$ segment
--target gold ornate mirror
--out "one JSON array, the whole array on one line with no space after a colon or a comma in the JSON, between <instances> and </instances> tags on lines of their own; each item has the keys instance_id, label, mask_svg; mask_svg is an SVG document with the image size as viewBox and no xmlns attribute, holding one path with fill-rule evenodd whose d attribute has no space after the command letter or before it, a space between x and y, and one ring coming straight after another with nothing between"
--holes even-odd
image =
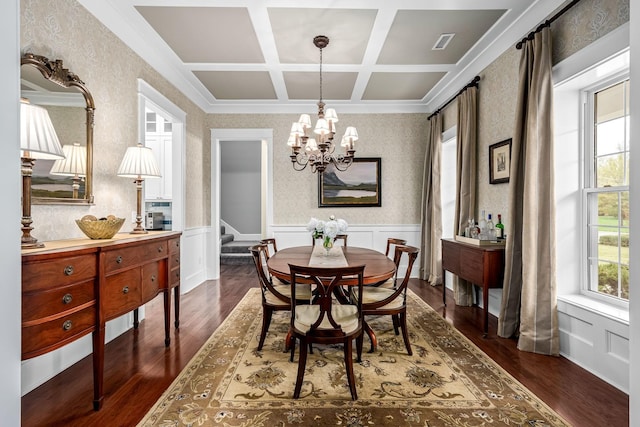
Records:
<instances>
[{"instance_id":1,"label":"gold ornate mirror","mask_svg":"<svg viewBox=\"0 0 640 427\"><path fill-rule=\"evenodd\" d=\"M92 188L93 151L94 102L91 94L78 76L63 67L62 60L50 60L46 57L26 52L21 59L21 97L28 99L30 103L40 105L47 109L66 156L65 161L41 160L37 161L33 170L32 183L32 204L90 204L94 203ZM74 161L77 152L81 161Z\"/></svg>"}]
</instances>

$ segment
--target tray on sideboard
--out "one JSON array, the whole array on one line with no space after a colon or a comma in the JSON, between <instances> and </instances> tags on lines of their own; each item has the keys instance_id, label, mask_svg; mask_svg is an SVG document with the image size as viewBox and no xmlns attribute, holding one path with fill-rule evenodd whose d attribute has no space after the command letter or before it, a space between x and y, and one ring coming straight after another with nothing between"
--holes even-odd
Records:
<instances>
[{"instance_id":1,"label":"tray on sideboard","mask_svg":"<svg viewBox=\"0 0 640 427\"><path fill-rule=\"evenodd\" d=\"M455 240L460 242L484 247L489 246L496 247L505 246L506 239L492 240L483 240L465 237L456 235L454 236Z\"/></svg>"}]
</instances>

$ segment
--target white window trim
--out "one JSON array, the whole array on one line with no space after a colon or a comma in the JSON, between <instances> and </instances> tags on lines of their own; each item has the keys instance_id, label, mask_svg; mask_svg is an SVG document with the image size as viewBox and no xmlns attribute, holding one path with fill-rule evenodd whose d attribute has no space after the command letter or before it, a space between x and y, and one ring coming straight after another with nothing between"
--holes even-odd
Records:
<instances>
[{"instance_id":1,"label":"white window trim","mask_svg":"<svg viewBox=\"0 0 640 427\"><path fill-rule=\"evenodd\" d=\"M565 124L556 119L556 148L561 138L577 138L572 144L578 144L572 154L576 159L579 171L574 180L575 189L562 192L556 190L558 206L556 217L558 224L576 224L575 229L564 232L558 227L557 245L558 261L558 295L557 299L627 324L629 318L627 302L602 295L596 295L592 292L583 292L586 272L582 265L582 260L586 259L584 239L584 213L586 209L582 204L582 197L575 192L582 191L585 177L583 133L586 110L582 109L577 117L572 119L577 123L575 129L562 128ZM554 66L553 71L554 89L568 90L563 86L571 87L573 82L586 74L596 66L629 50L629 24L626 23L575 54ZM566 171L562 162L563 154L556 151L556 167ZM583 84L569 90L575 89L576 103L581 101L578 91L589 84ZM567 107L566 103L560 107L554 106L555 111ZM554 94L556 101L560 99L556 90ZM564 177L562 180L556 180L556 188L559 181L566 181ZM566 208L573 203L573 208ZM577 253L575 248L580 248Z\"/></svg>"},{"instance_id":2,"label":"white window trim","mask_svg":"<svg viewBox=\"0 0 640 427\"><path fill-rule=\"evenodd\" d=\"M629 68L624 71L613 73L582 89L581 94L581 99L583 103L585 116L581 124L582 130L581 147L584 152L583 159L584 178L581 190L582 216L582 257L581 255L583 277L581 289L581 294L585 296L626 310L628 320L628 313L629 301L595 291L590 288L591 282L589 275L589 262L588 258L589 248L589 238L587 228L589 213L589 207L587 201L589 194L595 193L600 194L607 192L629 191L629 186L622 186L602 188L596 188L592 186L594 170L592 166L588 166L587 162L593 162L595 155L593 143L595 139L593 121L595 111L593 99L595 93L629 79Z\"/></svg>"}]
</instances>

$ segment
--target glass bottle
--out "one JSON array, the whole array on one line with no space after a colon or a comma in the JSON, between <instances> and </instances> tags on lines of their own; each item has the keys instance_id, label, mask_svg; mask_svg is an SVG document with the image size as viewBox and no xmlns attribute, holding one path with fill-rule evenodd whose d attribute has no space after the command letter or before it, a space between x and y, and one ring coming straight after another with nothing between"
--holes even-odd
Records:
<instances>
[{"instance_id":1,"label":"glass bottle","mask_svg":"<svg viewBox=\"0 0 640 427\"><path fill-rule=\"evenodd\" d=\"M488 218L486 222L486 235L489 240L492 240L496 238L496 232L494 224L492 220L492 215L493 214L489 213Z\"/></svg>"},{"instance_id":2,"label":"glass bottle","mask_svg":"<svg viewBox=\"0 0 640 427\"><path fill-rule=\"evenodd\" d=\"M501 220L501 214L498 214L498 221L496 225L495 224L496 233L496 237L499 239L504 239L504 225Z\"/></svg>"},{"instance_id":3,"label":"glass bottle","mask_svg":"<svg viewBox=\"0 0 640 427\"><path fill-rule=\"evenodd\" d=\"M482 240L486 239L486 230L487 223L486 221L485 210L482 210L480 219L478 223L479 231L479 238Z\"/></svg>"}]
</instances>

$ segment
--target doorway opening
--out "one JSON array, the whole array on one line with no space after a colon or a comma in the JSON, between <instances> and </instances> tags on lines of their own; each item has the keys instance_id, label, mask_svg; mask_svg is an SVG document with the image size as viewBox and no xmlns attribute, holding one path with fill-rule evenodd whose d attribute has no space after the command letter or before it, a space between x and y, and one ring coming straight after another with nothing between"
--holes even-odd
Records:
<instances>
[{"instance_id":1,"label":"doorway opening","mask_svg":"<svg viewBox=\"0 0 640 427\"><path fill-rule=\"evenodd\" d=\"M212 129L211 174L211 246L212 254L210 258L212 275L214 279L219 277L220 265L224 234L236 236L243 241L256 241L269 234L269 228L273 220L273 196L272 185L273 181L272 164L272 129ZM245 193L241 189L239 194L230 194L242 187L252 186ZM254 211L249 213L238 213L244 208ZM249 198L253 198L254 204L248 208ZM223 203L241 205L223 207ZM249 251L245 248L237 248L244 253ZM224 212L228 218L222 217ZM248 163L254 165L249 168ZM234 165L228 163L239 163Z\"/></svg>"},{"instance_id":2,"label":"doorway opening","mask_svg":"<svg viewBox=\"0 0 640 427\"><path fill-rule=\"evenodd\" d=\"M152 87L142 79L138 79L139 107L139 140L144 145L152 149L160 168L161 178L144 180L144 205L143 209L144 227L149 230L169 230L180 231L184 230L184 196L185 190L183 174L183 167L185 144L185 132L186 114L163 95Z\"/></svg>"}]
</instances>

